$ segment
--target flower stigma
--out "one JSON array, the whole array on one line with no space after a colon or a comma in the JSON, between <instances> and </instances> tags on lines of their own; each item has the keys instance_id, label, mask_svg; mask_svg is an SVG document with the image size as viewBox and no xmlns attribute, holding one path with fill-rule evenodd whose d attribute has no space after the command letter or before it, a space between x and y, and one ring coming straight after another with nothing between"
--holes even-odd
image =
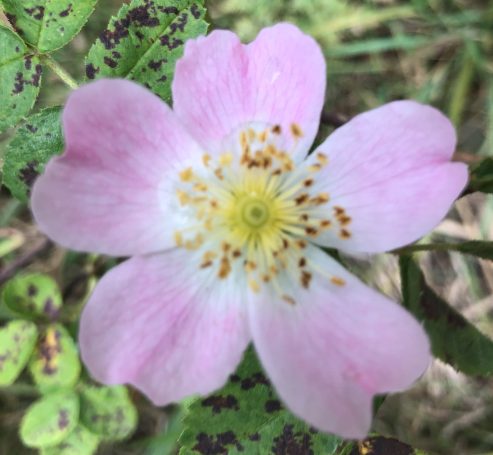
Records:
<instances>
[{"instance_id":1,"label":"flower stigma","mask_svg":"<svg viewBox=\"0 0 493 455\"><path fill-rule=\"evenodd\" d=\"M249 288L257 293L263 284L271 286L287 303L294 304L294 299L285 293L286 283L296 283L308 290L314 273L319 273L328 278L333 285L342 286L346 283L342 278L330 275L323 270L306 254L308 245L327 230L337 229L338 238L345 239L352 237L348 227L352 221L343 207L330 205L329 193L317 191L317 173L329 163L325 153L317 152L314 162L309 165L305 163L295 163L290 152L286 150L284 137L279 125L271 126L253 124L241 129L225 141L225 152L213 157L204 153L201 165L185 168L180 172L177 196L180 206L188 211L187 222L183 228L174 233L177 246L201 252L200 268L216 267L218 279L226 279L239 269L247 273ZM299 125L293 124L289 130L295 146L303 134Z\"/></svg>"}]
</instances>

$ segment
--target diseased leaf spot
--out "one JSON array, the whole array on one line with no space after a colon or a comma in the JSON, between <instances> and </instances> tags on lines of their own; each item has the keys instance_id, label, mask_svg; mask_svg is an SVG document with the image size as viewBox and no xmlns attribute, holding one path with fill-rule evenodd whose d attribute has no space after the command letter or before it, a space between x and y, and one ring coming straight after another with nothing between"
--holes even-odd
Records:
<instances>
[{"instance_id":1,"label":"diseased leaf spot","mask_svg":"<svg viewBox=\"0 0 493 455\"><path fill-rule=\"evenodd\" d=\"M207 398L202 401L202 406L207 407L211 407L214 414L219 414L223 410L238 410L239 408L238 402L236 398L232 395L214 395Z\"/></svg>"},{"instance_id":2,"label":"diseased leaf spot","mask_svg":"<svg viewBox=\"0 0 493 455\"><path fill-rule=\"evenodd\" d=\"M24 182L29 191L39 174L37 169L38 163L35 161L29 161L19 172L19 177L22 182Z\"/></svg>"},{"instance_id":3,"label":"diseased leaf spot","mask_svg":"<svg viewBox=\"0 0 493 455\"><path fill-rule=\"evenodd\" d=\"M67 17L72 11L73 13L73 7L72 3L70 3L67 8L59 13L59 16L62 17Z\"/></svg>"},{"instance_id":4,"label":"diseased leaf spot","mask_svg":"<svg viewBox=\"0 0 493 455\"><path fill-rule=\"evenodd\" d=\"M196 438L197 443L192 449L204 455L226 455L228 452L228 446L236 446L237 450L241 451L244 449L237 439L235 433L231 431L220 433L215 436L208 435L204 433L199 433Z\"/></svg>"},{"instance_id":5,"label":"diseased leaf spot","mask_svg":"<svg viewBox=\"0 0 493 455\"><path fill-rule=\"evenodd\" d=\"M117 66L117 62L114 60L106 56L104 58L104 63L108 66L112 68L115 68Z\"/></svg>"},{"instance_id":6,"label":"diseased leaf spot","mask_svg":"<svg viewBox=\"0 0 493 455\"><path fill-rule=\"evenodd\" d=\"M68 427L70 423L68 416L68 411L65 409L60 409L59 413L58 422L58 426L60 430L62 430Z\"/></svg>"},{"instance_id":7,"label":"diseased leaf spot","mask_svg":"<svg viewBox=\"0 0 493 455\"><path fill-rule=\"evenodd\" d=\"M275 400L268 400L265 404L265 410L267 413L271 413L276 412L281 410L282 408L281 404L279 400L273 399Z\"/></svg>"},{"instance_id":8,"label":"diseased leaf spot","mask_svg":"<svg viewBox=\"0 0 493 455\"><path fill-rule=\"evenodd\" d=\"M95 66L91 63L86 65L86 75L88 79L95 79L96 75L100 70L99 68L95 68Z\"/></svg>"},{"instance_id":9,"label":"diseased leaf spot","mask_svg":"<svg viewBox=\"0 0 493 455\"><path fill-rule=\"evenodd\" d=\"M35 19L38 20L42 20L44 16L45 10L44 6L36 6L32 8L25 8L24 11L29 15Z\"/></svg>"},{"instance_id":10,"label":"diseased leaf spot","mask_svg":"<svg viewBox=\"0 0 493 455\"><path fill-rule=\"evenodd\" d=\"M282 434L273 439L274 444L272 448L272 453L276 455L315 455L311 447L312 444L311 437L308 433L302 432L293 433L293 425L285 425Z\"/></svg>"}]
</instances>

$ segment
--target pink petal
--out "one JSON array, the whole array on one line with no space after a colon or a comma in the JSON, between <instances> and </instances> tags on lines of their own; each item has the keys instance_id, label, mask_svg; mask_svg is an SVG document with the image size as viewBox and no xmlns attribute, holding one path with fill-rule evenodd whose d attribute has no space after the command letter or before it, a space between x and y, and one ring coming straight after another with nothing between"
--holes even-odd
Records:
<instances>
[{"instance_id":1,"label":"pink petal","mask_svg":"<svg viewBox=\"0 0 493 455\"><path fill-rule=\"evenodd\" d=\"M317 132L325 91L325 65L322 53L316 42L293 25L284 23L263 29L250 45L242 45L237 36L230 32L220 30L203 37L187 42L184 57L177 63L173 87L174 110L199 141L212 151L219 151L221 140L242 125L249 122L264 122L274 125L280 124L288 135L292 124L296 123L304 134L297 144L296 152L305 155Z\"/></svg>"},{"instance_id":2,"label":"pink petal","mask_svg":"<svg viewBox=\"0 0 493 455\"><path fill-rule=\"evenodd\" d=\"M145 257L134 257L113 269L100 281L82 314L79 337L82 357L93 377L106 384L130 383L140 389L157 405L175 402L191 394L206 394L222 386L238 364L250 339L246 324L245 305L235 287L226 289L211 272L199 269L188 250L171 250L163 254Z\"/></svg>"},{"instance_id":3,"label":"pink petal","mask_svg":"<svg viewBox=\"0 0 493 455\"><path fill-rule=\"evenodd\" d=\"M169 207L173 198L168 197L184 161L194 157L200 160L200 150L176 119L171 110L155 95L134 83L122 80L101 80L78 89L70 96L63 113L63 125L66 143L65 154L52 159L34 185L32 199L32 207L35 218L42 231L59 243L68 248L122 256L161 250L175 244L172 238L174 207Z\"/></svg>"},{"instance_id":4,"label":"pink petal","mask_svg":"<svg viewBox=\"0 0 493 455\"><path fill-rule=\"evenodd\" d=\"M315 262L327 275L315 274L307 291L301 287L283 288L297 303L291 304L274 295L265 294L250 303L250 325L255 345L261 361L281 398L294 413L319 429L348 438L363 438L370 429L372 398L375 394L406 389L423 373L430 360L427 337L418 322L400 306L366 286L320 250L310 246L307 259ZM344 279L345 285L334 284L329 279L333 276Z\"/></svg>"},{"instance_id":5,"label":"pink petal","mask_svg":"<svg viewBox=\"0 0 493 455\"><path fill-rule=\"evenodd\" d=\"M337 225L316 239L317 243L352 252L382 252L413 242L434 228L444 217L467 182L467 167L461 163L450 163L456 141L455 131L449 120L436 109L411 101L396 101L357 116L330 136L317 151L327 154L330 163L317 174L317 190L330 193L331 201L327 209L331 215L336 207L343 208L351 221L346 227L352 237L342 240ZM308 159L309 163L316 159L316 152Z\"/></svg>"}]
</instances>

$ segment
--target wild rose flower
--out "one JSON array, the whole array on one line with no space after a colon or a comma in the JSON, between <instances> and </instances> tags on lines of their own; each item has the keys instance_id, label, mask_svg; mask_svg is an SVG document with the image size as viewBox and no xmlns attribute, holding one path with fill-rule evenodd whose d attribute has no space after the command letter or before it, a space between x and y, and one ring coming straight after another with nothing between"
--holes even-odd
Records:
<instances>
[{"instance_id":1,"label":"wild rose flower","mask_svg":"<svg viewBox=\"0 0 493 455\"><path fill-rule=\"evenodd\" d=\"M112 269L98 284L81 317L80 344L83 359L95 379L108 384L131 383L160 406L193 394L207 394L222 386L238 364L248 343L252 340L262 363L282 400L295 413L317 428L351 438L362 438L370 428L372 395L406 389L421 375L430 361L428 340L419 323L400 306L366 286L320 249L326 246L350 253L378 253L408 244L432 229L442 219L464 186L468 177L465 165L449 162L455 146L454 128L438 110L412 101L396 101L358 116L332 134L319 148L307 155L318 128L324 96L326 75L324 60L318 44L291 24L281 24L262 30L253 43L243 46L236 35L224 30L187 42L184 56L177 64L173 88L173 110L138 84L122 80L102 80L77 89L68 100L62 117L67 149L63 155L52 159L34 186L32 200L33 213L41 229L60 244L72 249L133 258Z\"/></svg>"}]
</instances>

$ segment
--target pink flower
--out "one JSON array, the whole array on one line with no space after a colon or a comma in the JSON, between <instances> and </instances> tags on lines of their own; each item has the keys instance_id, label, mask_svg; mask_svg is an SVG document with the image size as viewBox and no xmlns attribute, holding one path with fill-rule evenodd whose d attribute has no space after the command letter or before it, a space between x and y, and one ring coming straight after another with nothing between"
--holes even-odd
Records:
<instances>
[{"instance_id":1,"label":"pink flower","mask_svg":"<svg viewBox=\"0 0 493 455\"><path fill-rule=\"evenodd\" d=\"M423 373L430 360L428 339L418 322L400 306L363 284L319 248L332 247L350 253L380 253L412 242L433 228L445 215L467 181L466 165L450 162L456 140L452 124L436 109L410 101L396 101L358 116L332 134L318 149L307 155L318 128L324 98L326 74L323 56L316 42L292 25L281 24L262 30L254 42L243 46L235 34L222 30L186 43L185 56L178 62L173 87L173 110L144 88L125 80L103 80L84 86L71 94L62 116L67 149L63 155L52 159L34 187L31 205L40 228L60 244L72 249L133 258L112 269L98 284L82 315L80 332L82 358L95 378L107 384L131 383L158 405L175 402L191 394L207 394L221 387L238 364L248 343L253 340L262 364L283 401L296 414L319 429L351 438L362 438L370 428L372 395L406 389Z\"/></svg>"}]
</instances>

